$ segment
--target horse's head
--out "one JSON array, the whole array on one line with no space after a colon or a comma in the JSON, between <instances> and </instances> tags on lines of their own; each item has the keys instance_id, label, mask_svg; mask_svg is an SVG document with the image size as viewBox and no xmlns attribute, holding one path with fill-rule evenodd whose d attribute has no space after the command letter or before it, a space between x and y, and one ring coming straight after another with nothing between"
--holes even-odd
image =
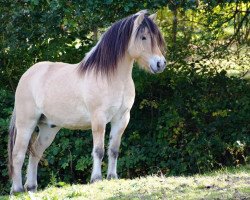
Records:
<instances>
[{"instance_id":1,"label":"horse's head","mask_svg":"<svg viewBox=\"0 0 250 200\"><path fill-rule=\"evenodd\" d=\"M118 67L118 62L122 60L126 53L133 59L137 61L144 69L153 73L160 73L165 69L166 63L163 53L165 47L164 40L157 26L154 22L155 18L155 14L148 16L146 11L140 11L134 15L130 16L119 21L115 23L105 32L100 40L97 44L87 55L81 63L79 68L82 73L84 73L89 70L93 69L96 73L101 72L107 75L114 74Z\"/></svg>"},{"instance_id":2,"label":"horse's head","mask_svg":"<svg viewBox=\"0 0 250 200\"><path fill-rule=\"evenodd\" d=\"M161 73L165 68L166 64L166 60L163 55L163 52L165 47L164 40L157 26L154 22L156 15L157 14L153 14L149 16L146 15L146 11L141 11L135 14L136 18L134 22L133 30L128 46L128 51L129 55L137 61L139 65L143 67L145 70L149 71L154 74L157 73Z\"/></svg>"}]
</instances>

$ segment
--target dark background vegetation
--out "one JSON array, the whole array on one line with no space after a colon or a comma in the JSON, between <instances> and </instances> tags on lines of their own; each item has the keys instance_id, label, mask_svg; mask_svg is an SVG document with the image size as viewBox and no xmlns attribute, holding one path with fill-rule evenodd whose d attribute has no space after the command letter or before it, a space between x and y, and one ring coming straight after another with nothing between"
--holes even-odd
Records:
<instances>
[{"instance_id":1,"label":"dark background vegetation","mask_svg":"<svg viewBox=\"0 0 250 200\"><path fill-rule=\"evenodd\" d=\"M22 74L34 63L45 60L73 63L80 62L84 55L96 42L102 33L115 21L143 9L158 13L158 23L164 35L167 45L166 57L169 63L165 72L159 75L150 75L140 70L136 67L133 74L137 94L129 125L125 132L122 142L118 168L119 175L123 178L130 178L155 173L162 173L168 175L181 175L201 173L225 166L238 166L249 162L250 126L250 85L248 80L244 79L248 75L250 56L249 52L250 36L250 5L248 1L212 0L168 0L140 1L136 0L126 1L107 0L103 1L91 0L11 0L0 0L0 7L0 154L0 194L8 194L10 185L7 173L7 148L8 126L13 107L15 89ZM56 182L85 183L89 181L92 163L91 153L92 147L91 131L77 131L61 130L53 143L46 152L40 164L38 178L39 186L43 187ZM107 162L106 157L103 164L103 172L107 171Z\"/></svg>"}]
</instances>

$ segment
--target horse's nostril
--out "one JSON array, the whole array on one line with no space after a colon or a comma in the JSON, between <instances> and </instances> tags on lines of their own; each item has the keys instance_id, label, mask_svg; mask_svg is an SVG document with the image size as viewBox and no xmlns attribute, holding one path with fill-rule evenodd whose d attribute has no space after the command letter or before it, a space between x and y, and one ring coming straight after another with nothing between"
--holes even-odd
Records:
<instances>
[{"instance_id":1,"label":"horse's nostril","mask_svg":"<svg viewBox=\"0 0 250 200\"><path fill-rule=\"evenodd\" d=\"M160 69L161 68L160 63L161 62L157 62L157 68Z\"/></svg>"},{"instance_id":2,"label":"horse's nostril","mask_svg":"<svg viewBox=\"0 0 250 200\"><path fill-rule=\"evenodd\" d=\"M166 65L166 61L164 61L165 66Z\"/></svg>"}]
</instances>

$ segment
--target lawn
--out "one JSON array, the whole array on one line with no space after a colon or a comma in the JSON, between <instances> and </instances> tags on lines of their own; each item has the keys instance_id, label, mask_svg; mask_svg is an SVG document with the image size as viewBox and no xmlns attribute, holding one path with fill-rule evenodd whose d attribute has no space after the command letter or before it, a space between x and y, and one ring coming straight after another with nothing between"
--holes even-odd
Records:
<instances>
[{"instance_id":1,"label":"lawn","mask_svg":"<svg viewBox=\"0 0 250 200\"><path fill-rule=\"evenodd\" d=\"M29 193L21 194L11 198L12 199L23 199L27 200L32 199L56 200L63 199L96 199L94 200L103 199L113 200L118 199L149 199L147 200L156 199L180 199L184 200L205 199L250 199L250 166L245 167L226 169L202 175L170 177L160 176L150 176L138 178L131 180L122 179L109 181L105 180L94 184L80 185L65 185L61 187L50 186L47 188L36 193ZM6 196L4 197L0 197L0 199L6 199L10 198Z\"/></svg>"}]
</instances>

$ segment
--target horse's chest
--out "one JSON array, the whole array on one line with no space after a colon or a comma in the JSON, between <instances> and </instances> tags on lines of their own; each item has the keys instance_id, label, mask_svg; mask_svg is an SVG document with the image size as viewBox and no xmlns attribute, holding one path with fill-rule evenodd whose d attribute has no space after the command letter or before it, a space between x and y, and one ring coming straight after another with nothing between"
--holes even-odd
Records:
<instances>
[{"instance_id":1,"label":"horse's chest","mask_svg":"<svg viewBox=\"0 0 250 200\"><path fill-rule=\"evenodd\" d=\"M111 102L109 106L106 108L106 112L105 113L107 121L110 122L115 115L121 112L122 112L123 108L123 104L122 99L119 101L115 101Z\"/></svg>"},{"instance_id":2,"label":"horse's chest","mask_svg":"<svg viewBox=\"0 0 250 200\"><path fill-rule=\"evenodd\" d=\"M105 97L107 98L103 98L102 107L101 109L104 113L106 117L107 122L110 122L113 118L114 117L118 115L123 115L121 114L132 107L134 99L134 96L129 94L130 93L125 90L120 90L122 91L113 91L115 92L108 94L110 95Z\"/></svg>"}]
</instances>

